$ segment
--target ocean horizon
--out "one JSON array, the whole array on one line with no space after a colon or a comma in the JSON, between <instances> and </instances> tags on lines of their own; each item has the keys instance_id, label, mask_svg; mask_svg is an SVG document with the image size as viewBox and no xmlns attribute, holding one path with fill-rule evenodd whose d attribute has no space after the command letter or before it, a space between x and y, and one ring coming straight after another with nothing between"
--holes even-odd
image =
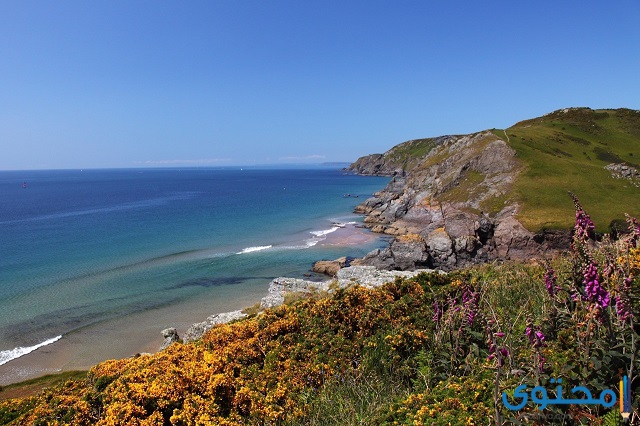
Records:
<instances>
[{"instance_id":1,"label":"ocean horizon","mask_svg":"<svg viewBox=\"0 0 640 426\"><path fill-rule=\"evenodd\" d=\"M178 308L184 308L178 315L182 325L200 321L229 305L244 303L266 293L270 281L277 276L304 277L315 260L361 255L386 243L384 239L372 238L364 245L323 244L327 237L348 224L358 224L363 218L352 213L355 206L386 185L388 178L359 176L325 168L299 168L283 169L234 167L230 168L0 171L0 308L0 365L10 366L25 355L84 336L88 339L116 323L127 325L126 319L143 316L149 327L156 326L158 335ZM164 314L154 321L156 311ZM311 279L322 279L313 273Z\"/></svg>"}]
</instances>

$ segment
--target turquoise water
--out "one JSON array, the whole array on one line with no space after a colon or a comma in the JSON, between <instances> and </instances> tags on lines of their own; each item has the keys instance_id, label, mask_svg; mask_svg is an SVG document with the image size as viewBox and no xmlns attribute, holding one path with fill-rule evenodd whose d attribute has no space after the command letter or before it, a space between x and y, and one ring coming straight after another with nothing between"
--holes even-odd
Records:
<instances>
[{"instance_id":1,"label":"turquoise water","mask_svg":"<svg viewBox=\"0 0 640 426\"><path fill-rule=\"evenodd\" d=\"M160 307L205 297L233 297L234 291L240 294L250 287L267 289L270 280L278 276L303 276L315 260L336 258L344 255L359 256L385 243L379 239L359 247L325 247L319 244L334 227L333 222L345 223L361 219L351 213L356 205L374 192L383 188L389 179L348 175L330 169L286 170L237 169L176 169L59 171L0 172L0 363L18 355L17 346L31 347L90 325Z\"/></svg>"}]
</instances>

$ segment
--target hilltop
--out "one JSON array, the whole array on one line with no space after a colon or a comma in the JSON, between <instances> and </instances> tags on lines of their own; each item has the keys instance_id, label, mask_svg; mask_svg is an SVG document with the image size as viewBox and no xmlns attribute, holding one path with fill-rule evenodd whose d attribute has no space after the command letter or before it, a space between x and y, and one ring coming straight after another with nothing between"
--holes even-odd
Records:
<instances>
[{"instance_id":1,"label":"hilltop","mask_svg":"<svg viewBox=\"0 0 640 426\"><path fill-rule=\"evenodd\" d=\"M506 129L492 129L472 134L411 140L395 146L385 153L362 157L350 166L350 170L367 175L386 175L395 177L387 187L359 207L358 211L367 215L366 222L374 231L392 235L413 236L411 247L396 240L396 251L415 260L396 262L394 248L369 255L363 263L386 268L407 269L426 266L448 269L494 259L523 259L541 255L550 250L567 249L569 241L573 206L567 192L575 193L592 214L600 232L617 231L625 221L620 212L639 213L640 187L640 111L627 109L593 110L589 108L567 108L536 118L522 121Z\"/></svg>"}]
</instances>

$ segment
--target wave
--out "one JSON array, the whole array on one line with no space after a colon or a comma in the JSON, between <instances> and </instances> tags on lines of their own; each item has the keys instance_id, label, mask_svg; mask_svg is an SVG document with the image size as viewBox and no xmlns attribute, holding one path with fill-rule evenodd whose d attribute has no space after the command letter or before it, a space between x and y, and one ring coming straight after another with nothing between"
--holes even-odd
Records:
<instances>
[{"instance_id":1,"label":"wave","mask_svg":"<svg viewBox=\"0 0 640 426\"><path fill-rule=\"evenodd\" d=\"M258 251L260 251L272 248L272 245L267 245L269 246L258 246L245 248L241 251L236 253L237 254L244 254L253 252Z\"/></svg>"},{"instance_id":2,"label":"wave","mask_svg":"<svg viewBox=\"0 0 640 426\"><path fill-rule=\"evenodd\" d=\"M63 335L60 335L30 347L18 347L11 350L0 351L0 365L5 364L14 359L21 357L30 353L40 348L54 343L61 339Z\"/></svg>"},{"instance_id":3,"label":"wave","mask_svg":"<svg viewBox=\"0 0 640 426\"><path fill-rule=\"evenodd\" d=\"M316 237L323 237L331 233L336 231L342 227L337 226L333 226L333 227L327 230L313 231L309 232Z\"/></svg>"},{"instance_id":4,"label":"wave","mask_svg":"<svg viewBox=\"0 0 640 426\"><path fill-rule=\"evenodd\" d=\"M355 225L357 222L334 222L332 227L329 229L309 232L314 236L312 238L306 241L306 247L312 247L320 242L325 240L326 236L342 228L344 228L348 225Z\"/></svg>"}]
</instances>

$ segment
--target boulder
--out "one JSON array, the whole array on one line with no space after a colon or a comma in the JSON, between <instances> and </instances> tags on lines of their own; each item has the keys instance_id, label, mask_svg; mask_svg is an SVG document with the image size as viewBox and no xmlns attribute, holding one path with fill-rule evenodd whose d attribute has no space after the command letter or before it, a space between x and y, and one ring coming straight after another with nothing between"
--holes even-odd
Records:
<instances>
[{"instance_id":1,"label":"boulder","mask_svg":"<svg viewBox=\"0 0 640 426\"><path fill-rule=\"evenodd\" d=\"M162 330L161 334L162 333L164 340L159 350L161 351L165 349L175 342L180 342L180 339L176 329L174 328L168 328L163 330Z\"/></svg>"},{"instance_id":2,"label":"boulder","mask_svg":"<svg viewBox=\"0 0 640 426\"><path fill-rule=\"evenodd\" d=\"M454 266L456 262L456 258L453 251L453 243L451 238L444 228L437 228L429 234L426 240L429 253L433 260L433 264L444 269L448 269Z\"/></svg>"},{"instance_id":3,"label":"boulder","mask_svg":"<svg viewBox=\"0 0 640 426\"><path fill-rule=\"evenodd\" d=\"M222 324L246 317L246 315L240 310L211 315L203 322L193 324L184 334L184 343L186 343L200 339L205 333L218 324Z\"/></svg>"},{"instance_id":4,"label":"boulder","mask_svg":"<svg viewBox=\"0 0 640 426\"><path fill-rule=\"evenodd\" d=\"M346 266L347 262L347 257L342 257L332 261L321 260L323 261L318 261L313 264L312 271L318 273L325 274L334 277L340 269Z\"/></svg>"},{"instance_id":5,"label":"boulder","mask_svg":"<svg viewBox=\"0 0 640 426\"><path fill-rule=\"evenodd\" d=\"M495 257L501 259L515 259L524 260L540 254L540 245L535 242L533 233L529 232L519 221L512 216L507 216L498 222L495 229L493 241L495 246Z\"/></svg>"},{"instance_id":6,"label":"boulder","mask_svg":"<svg viewBox=\"0 0 640 426\"><path fill-rule=\"evenodd\" d=\"M284 296L286 293L293 292L310 293L314 290L323 290L327 288L329 281L325 282L316 282L300 279L280 277L271 281L268 291L268 295L262 298L260 304L261 308L266 309L278 306L284 304Z\"/></svg>"},{"instance_id":7,"label":"boulder","mask_svg":"<svg viewBox=\"0 0 640 426\"><path fill-rule=\"evenodd\" d=\"M391 244L390 249L393 257L394 265L394 269L403 270L415 270L415 269L427 266L430 257L427 248L426 242L420 235L414 234L409 234L395 238Z\"/></svg>"}]
</instances>

